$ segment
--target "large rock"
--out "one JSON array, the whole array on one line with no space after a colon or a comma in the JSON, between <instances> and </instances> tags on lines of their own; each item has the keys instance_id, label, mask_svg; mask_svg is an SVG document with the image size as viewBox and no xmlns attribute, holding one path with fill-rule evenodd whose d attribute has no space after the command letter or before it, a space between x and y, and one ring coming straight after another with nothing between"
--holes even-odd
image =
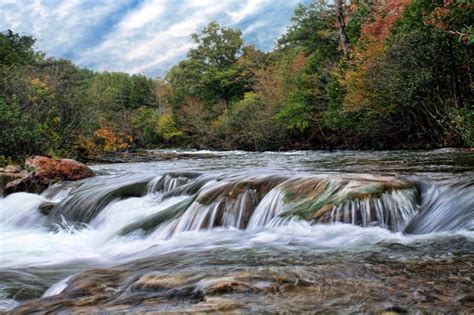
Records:
<instances>
[{"instance_id":1,"label":"large rock","mask_svg":"<svg viewBox=\"0 0 474 315\"><path fill-rule=\"evenodd\" d=\"M25 169L30 172L35 173L39 176L58 181L63 180L77 180L95 176L91 169L84 164L71 159L54 159L43 156L31 156L25 162Z\"/></svg>"},{"instance_id":2,"label":"large rock","mask_svg":"<svg viewBox=\"0 0 474 315\"><path fill-rule=\"evenodd\" d=\"M43 156L32 156L27 159L25 163L25 168L29 173L21 178L7 183L4 192L4 196L16 192L22 192L41 193L48 187L51 182L66 181L73 181L95 176L92 170L84 164L70 159L55 159Z\"/></svg>"}]
</instances>

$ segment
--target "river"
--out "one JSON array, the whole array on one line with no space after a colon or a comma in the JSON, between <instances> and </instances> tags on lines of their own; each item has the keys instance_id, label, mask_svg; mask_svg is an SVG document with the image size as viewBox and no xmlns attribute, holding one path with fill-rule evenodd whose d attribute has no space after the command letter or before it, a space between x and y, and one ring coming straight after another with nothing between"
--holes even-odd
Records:
<instances>
[{"instance_id":1,"label":"river","mask_svg":"<svg viewBox=\"0 0 474 315\"><path fill-rule=\"evenodd\" d=\"M214 311L261 312L313 311L330 312L414 312L419 311L474 312L474 152L451 149L430 151L333 151L249 152L176 151L174 160L91 165L98 176L80 181L53 185L41 195L16 193L0 199L0 311L15 313L48 312L204 312Z\"/></svg>"}]
</instances>

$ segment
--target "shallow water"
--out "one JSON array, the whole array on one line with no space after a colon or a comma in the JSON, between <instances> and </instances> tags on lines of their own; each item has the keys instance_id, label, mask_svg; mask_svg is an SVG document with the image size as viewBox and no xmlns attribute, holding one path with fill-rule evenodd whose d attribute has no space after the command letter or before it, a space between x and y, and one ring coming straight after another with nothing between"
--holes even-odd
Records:
<instances>
[{"instance_id":1,"label":"shallow water","mask_svg":"<svg viewBox=\"0 0 474 315\"><path fill-rule=\"evenodd\" d=\"M214 158L97 165L91 166L100 176L80 182L53 186L41 196L23 193L14 194L0 200L0 309L22 312L56 310L89 312L98 308L107 311L189 311L228 310L251 311L303 310L339 311L422 310L469 311L474 307L469 295L472 288L474 243L474 153L445 149L433 151L388 151L378 152L356 151L307 151L254 153L241 151L209 152ZM56 204L47 216L38 209L48 201ZM325 216L319 216L322 200L331 205ZM350 292L351 285L361 286L359 293ZM363 302L361 296L376 295ZM418 291L406 287L410 282ZM322 280L331 282L322 288ZM374 184L380 191L372 192Z\"/></svg>"},{"instance_id":2,"label":"shallow water","mask_svg":"<svg viewBox=\"0 0 474 315\"><path fill-rule=\"evenodd\" d=\"M293 174L310 173L340 173L413 174L425 175L431 178L444 178L448 174L474 174L474 153L449 149L444 149L425 151L421 150L415 151L302 151L268 152L226 151L192 151L176 150L172 152L216 155L216 159L177 159L173 160L142 163L108 164L98 165L93 169L113 174L145 172L152 173L181 170L208 172L237 171L266 173L271 172L277 172Z\"/></svg>"}]
</instances>

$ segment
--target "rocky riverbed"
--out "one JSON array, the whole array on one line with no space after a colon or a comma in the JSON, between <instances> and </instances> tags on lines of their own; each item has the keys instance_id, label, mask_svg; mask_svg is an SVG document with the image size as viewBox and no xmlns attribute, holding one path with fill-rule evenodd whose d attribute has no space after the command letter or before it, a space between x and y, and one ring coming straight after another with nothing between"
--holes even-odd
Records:
<instances>
[{"instance_id":1,"label":"rocky riverbed","mask_svg":"<svg viewBox=\"0 0 474 315\"><path fill-rule=\"evenodd\" d=\"M30 300L13 309L11 313L54 312L60 311L93 313L98 310L112 313L125 311L182 312L232 311L245 312L315 312L383 312L406 313L438 311L470 313L474 311L473 279L474 275L474 248L472 240L460 236L442 241L418 240L408 244L382 243L376 249L332 251L324 250L309 251L298 246L266 249L261 245L245 249L224 249L181 251L138 260L126 264L85 270L69 277L63 287L56 285L57 294L52 290L39 300ZM22 272L35 279L35 273L46 272L33 269ZM22 274L26 283L17 283L17 288L29 286L29 278ZM34 297L34 287L30 289L30 297Z\"/></svg>"}]
</instances>

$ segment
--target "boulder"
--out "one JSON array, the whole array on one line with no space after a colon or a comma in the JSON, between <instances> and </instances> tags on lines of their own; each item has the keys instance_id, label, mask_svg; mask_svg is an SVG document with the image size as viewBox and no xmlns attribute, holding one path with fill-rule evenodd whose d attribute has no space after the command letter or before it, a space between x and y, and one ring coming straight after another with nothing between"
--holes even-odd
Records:
<instances>
[{"instance_id":1,"label":"boulder","mask_svg":"<svg viewBox=\"0 0 474 315\"><path fill-rule=\"evenodd\" d=\"M71 159L55 159L43 156L31 156L25 162L25 169L28 171L49 179L58 181L65 180L69 180L73 181L95 176L91 169L84 164Z\"/></svg>"},{"instance_id":2,"label":"boulder","mask_svg":"<svg viewBox=\"0 0 474 315\"><path fill-rule=\"evenodd\" d=\"M92 170L84 164L71 159L55 159L44 156L32 156L27 159L25 163L25 168L29 173L21 175L21 178L8 182L5 187L3 194L6 195L17 192L41 193L49 186L51 182L66 181L73 181L95 176ZM21 169L14 169L19 172L10 174L21 174Z\"/></svg>"}]
</instances>

